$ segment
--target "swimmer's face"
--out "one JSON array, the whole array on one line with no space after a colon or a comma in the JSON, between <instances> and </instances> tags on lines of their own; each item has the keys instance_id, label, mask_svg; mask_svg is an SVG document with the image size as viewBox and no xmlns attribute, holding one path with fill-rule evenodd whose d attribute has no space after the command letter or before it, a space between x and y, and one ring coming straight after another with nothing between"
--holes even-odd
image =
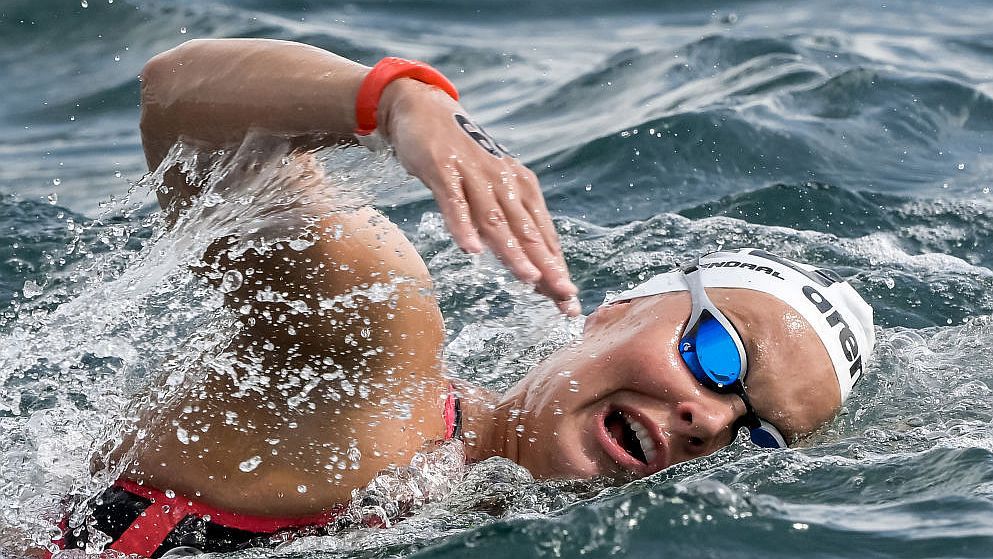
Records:
<instances>
[{"instance_id":1,"label":"swimmer's face","mask_svg":"<svg viewBox=\"0 0 993 559\"><path fill-rule=\"evenodd\" d=\"M645 476L674 464L712 453L730 443L737 434L733 426L746 409L737 395L716 393L702 386L687 369L677 351L677 341L691 312L688 292L677 292L638 299L601 308L588 318L582 340L553 354L505 395L523 412L516 431L507 436L518 439L517 461L539 477ZM826 350L805 320L784 303L764 293L743 289L709 288L706 292L740 332L750 362L745 386L757 415L775 425L789 441L807 435L835 415L841 393Z\"/></svg>"}]
</instances>

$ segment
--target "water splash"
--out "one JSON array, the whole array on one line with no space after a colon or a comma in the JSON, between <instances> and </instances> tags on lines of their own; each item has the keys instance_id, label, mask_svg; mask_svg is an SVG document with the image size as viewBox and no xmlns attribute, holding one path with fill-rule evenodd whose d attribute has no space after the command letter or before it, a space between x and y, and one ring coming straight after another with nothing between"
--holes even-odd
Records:
<instances>
[{"instance_id":1,"label":"water splash","mask_svg":"<svg viewBox=\"0 0 993 559\"><path fill-rule=\"evenodd\" d=\"M798 549L812 535L835 541L874 530L875 545L883 546L887 538L941 537L914 506L925 505L949 522L963 522L955 506L981 520L960 526L962 538L989 539L990 462L993 451L991 388L984 374L991 336L988 255L984 247L957 247L957 254L921 255L915 247L979 236L954 215L964 208L981 218L986 207L902 200L891 216L908 220L884 233L862 228L847 236L719 216L692 220L672 213L608 228L570 217L556 220L588 310L609 291L621 289L682 262L687 254L746 244L834 266L870 294L882 319L877 356L843 415L799 449L769 453L740 445L621 488L605 488L601 482L565 483L536 482L518 466L498 458L465 469L453 454L418 457L419 463L384 473L357 495L340 533L294 540L275 555L385 552L406 555L435 544L442 553L472 544L482 552L508 530L546 557L618 551L648 540L674 555L685 538L661 544L645 534L664 526L703 537L714 530L774 530L786 549ZM32 297L19 299L3 325L0 349L4 438L0 530L12 549L51 538L56 506L63 496L88 496L115 476L112 470L91 479L86 470L89 457L106 454L99 442L116 442L135 420L131 402L156 378L165 379L163 391L146 395L142 403L169 401L170 390L196 379L184 363L201 360L220 372L231 366L217 350L231 334L232 317L222 307L222 292L246 280L223 273L199 277L187 269L217 235L250 235L279 208L339 195L359 206L372 198L367 188L404 188L391 182L395 165L375 174L378 156L351 149L326 155L357 190L340 194L337 185L302 193L282 176L288 164L271 139L255 138L241 151L206 159L194 146L180 145L169 156L205 189L201 204L179 211L171 228L162 216L141 211L144 195L161 187L161 173L148 176L129 198L111 203L107 214L91 222L72 216L61 222L71 237L46 278L33 278ZM445 236L438 215L424 213L412 237L435 275L439 299L451 318L449 362L454 373L495 389L507 387L543 356L573 339L583 322L562 320L548 304L513 281L491 258L463 255ZM357 298L388 299L394 286L382 283L323 303L330 306L353 307ZM360 394L363 383L342 373L325 378L345 394ZM353 445L341 450L341 468L362 459L361 449ZM294 233L266 240L303 248L308 236ZM306 405L309 382L301 372L300 395L290 406ZM375 515L390 527L373 531L362 527ZM372 178L364 182L358 169L372 167ZM250 391L258 379L248 375L242 389Z\"/></svg>"},{"instance_id":2,"label":"water splash","mask_svg":"<svg viewBox=\"0 0 993 559\"><path fill-rule=\"evenodd\" d=\"M26 279L21 295L4 314L0 338L0 425L8 435L0 443L3 458L0 479L0 543L14 549L49 545L64 500L77 501L97 492L121 473L114 468L98 469L97 476L89 476L89 463L111 463L107 453L123 442L124 433L134 433L139 410L165 406L204 373L190 363L224 370L226 357L218 351L236 334L235 321L223 304L223 292L238 289L244 280L239 273L202 272L201 256L216 239L235 235L255 240L250 249L260 251L284 241L295 251L309 247L305 230L259 237L258 233L285 208L335 200L338 208L358 207L371 200L371 187L388 190L405 184L395 164L386 165L387 155L357 150L333 150L315 155L295 156L286 142L257 133L231 153L206 153L193 145L177 144L159 169L135 184L127 197L110 201L96 220L65 219L69 237L63 249L50 257L54 265L42 280ZM144 212L150 194L165 191L164 171L173 166L181 168L204 193L193 205L159 214ZM196 443L201 435L187 426L176 426L175 435L182 444ZM384 285L367 288L369 298L388 298L395 287ZM335 173L323 174L323 160L334 159ZM312 385L303 382L301 397L290 401L300 405ZM350 165L370 171L362 182ZM351 183L335 184L333 178L349 179ZM253 470L261 460L244 462ZM338 301L326 303L332 308L345 304Z\"/></svg>"}]
</instances>

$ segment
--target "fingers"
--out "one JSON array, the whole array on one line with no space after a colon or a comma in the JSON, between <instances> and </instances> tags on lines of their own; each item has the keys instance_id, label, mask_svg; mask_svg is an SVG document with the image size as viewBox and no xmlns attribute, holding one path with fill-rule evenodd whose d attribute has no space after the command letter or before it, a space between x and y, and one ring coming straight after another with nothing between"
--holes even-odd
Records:
<instances>
[{"instance_id":1,"label":"fingers","mask_svg":"<svg viewBox=\"0 0 993 559\"><path fill-rule=\"evenodd\" d=\"M554 301L560 312L570 317L574 317L581 314L581 307L578 298L574 297L570 299L561 301Z\"/></svg>"},{"instance_id":2,"label":"fingers","mask_svg":"<svg viewBox=\"0 0 993 559\"><path fill-rule=\"evenodd\" d=\"M541 272L541 278L536 287L539 292L557 301L570 299L576 295L577 290L570 280L564 259L561 254L550 218L544 223L540 223L533 210L521 201L514 199L513 194L502 196L498 193L498 199L503 207L512 233L517 238L522 249L528 258ZM551 234L553 241L549 243L548 229L552 229ZM512 189L512 184L506 187Z\"/></svg>"},{"instance_id":3,"label":"fingers","mask_svg":"<svg viewBox=\"0 0 993 559\"><path fill-rule=\"evenodd\" d=\"M578 290L569 279L568 272L551 219L541 197L536 180L530 172L526 174L515 169L502 171L496 184L479 176L467 176L464 188L476 227L484 241L518 278L536 286L537 291L551 298L565 314L575 315L580 311L575 297Z\"/></svg>"},{"instance_id":4,"label":"fingers","mask_svg":"<svg viewBox=\"0 0 993 559\"><path fill-rule=\"evenodd\" d=\"M539 291L559 300L563 300L565 296L574 297L577 291L569 279L568 270L561 248L556 230L546 206L536 177L533 172L525 168L521 179L527 195L521 197L521 202L529 217L539 232L554 262L549 264L553 268L554 274L544 276L547 281L546 285L539 286ZM547 293L541 289L547 289Z\"/></svg>"},{"instance_id":5,"label":"fingers","mask_svg":"<svg viewBox=\"0 0 993 559\"><path fill-rule=\"evenodd\" d=\"M464 194L462 182L462 173L454 163L443 165L441 170L428 176L421 177L434 193L447 228L460 248L466 252L475 254L482 252L483 246L473 222L469 205Z\"/></svg>"},{"instance_id":6,"label":"fingers","mask_svg":"<svg viewBox=\"0 0 993 559\"><path fill-rule=\"evenodd\" d=\"M408 165L434 193L447 227L460 248L471 253L481 252L485 243L516 278L535 286L536 291L550 298L564 314L575 316L580 313L576 286L571 282L555 229L534 173L513 160L503 159L495 165L472 165L452 155L445 163L426 166Z\"/></svg>"},{"instance_id":7,"label":"fingers","mask_svg":"<svg viewBox=\"0 0 993 559\"><path fill-rule=\"evenodd\" d=\"M531 260L508 223L508 218L493 192L492 187L483 180L469 178L472 184L464 190L474 222L482 239L504 265L519 279L533 285L543 277L541 271Z\"/></svg>"},{"instance_id":8,"label":"fingers","mask_svg":"<svg viewBox=\"0 0 993 559\"><path fill-rule=\"evenodd\" d=\"M527 168L522 168L521 181L527 186L526 191L532 194L531 196L522 196L522 202L532 215L543 236L548 247L561 258L562 254L560 243L553 223L545 202L544 197L541 193L539 182L534 172Z\"/></svg>"}]
</instances>

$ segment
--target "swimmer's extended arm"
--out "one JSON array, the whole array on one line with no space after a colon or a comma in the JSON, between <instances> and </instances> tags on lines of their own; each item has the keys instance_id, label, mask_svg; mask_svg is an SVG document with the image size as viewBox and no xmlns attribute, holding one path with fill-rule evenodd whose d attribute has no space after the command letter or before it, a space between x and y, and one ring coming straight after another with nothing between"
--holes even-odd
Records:
<instances>
[{"instance_id":1,"label":"swimmer's extended arm","mask_svg":"<svg viewBox=\"0 0 993 559\"><path fill-rule=\"evenodd\" d=\"M176 141L183 136L220 146L239 142L250 128L260 128L294 137L301 147L314 148L354 141L354 99L368 68L320 49L296 43L255 39L194 40L152 58L142 72L142 139L150 168L156 168ZM538 291L554 300L563 312L578 314L579 308L551 219L535 174L510 156L495 157L467 134L455 120L454 114L467 114L464 108L438 89L409 79L398 79L384 89L378 111L380 132L392 145L402 165L432 190L455 241L467 252L480 252L484 242L518 278L536 285Z\"/></svg>"},{"instance_id":2,"label":"swimmer's extended arm","mask_svg":"<svg viewBox=\"0 0 993 559\"><path fill-rule=\"evenodd\" d=\"M239 142L252 127L297 137L305 147L317 147L355 140L350 131L355 127L353 102L362 79L368 71L366 67L318 48L291 42L249 39L192 40L151 59L143 69L141 127L143 144L150 168L157 167L176 140L183 136L219 146Z\"/></svg>"}]
</instances>

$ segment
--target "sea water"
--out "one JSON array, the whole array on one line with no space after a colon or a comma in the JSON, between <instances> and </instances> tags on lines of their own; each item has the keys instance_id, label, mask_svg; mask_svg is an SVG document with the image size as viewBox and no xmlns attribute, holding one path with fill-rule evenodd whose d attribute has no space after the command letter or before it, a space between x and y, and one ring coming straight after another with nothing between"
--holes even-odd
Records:
<instances>
[{"instance_id":1,"label":"sea water","mask_svg":"<svg viewBox=\"0 0 993 559\"><path fill-rule=\"evenodd\" d=\"M219 294L187 269L209 232L232 227L226 198L202 200L185 227L165 228L153 195L161 177L146 174L138 133L138 72L149 56L195 37L269 37L307 42L368 64L387 54L427 60L451 77L477 120L538 173L587 313L610 291L621 290L703 251L750 245L833 267L868 297L876 311L878 347L863 380L837 420L796 449L768 452L740 444L619 488L595 482L534 482L526 471L505 461L489 461L443 481L438 473L451 456L424 456L418 470L402 470L366 490L388 508L390 496L430 489L438 496L388 528L345 527L331 536L298 538L280 549L242 552L244 557L645 557L993 557L993 395L989 372L993 343L993 158L993 11L981 0L753 2L421 1L275 1L6 0L0 7L0 423L0 542L7 556L54 535L60 499L91 494L113 475L89 476L88 459L133 420L131 401L168 396L168 386L183 381L182 361L211 354L223 341L230 323ZM330 175L358 203L373 202L406 230L432 270L446 321L451 371L497 390L511 385L544 355L576 335L582 321L567 321L487 258L470 258L453 246L427 192L385 156L352 149L320 153ZM205 230L192 225L195 214L212 218Z\"/></svg>"}]
</instances>

